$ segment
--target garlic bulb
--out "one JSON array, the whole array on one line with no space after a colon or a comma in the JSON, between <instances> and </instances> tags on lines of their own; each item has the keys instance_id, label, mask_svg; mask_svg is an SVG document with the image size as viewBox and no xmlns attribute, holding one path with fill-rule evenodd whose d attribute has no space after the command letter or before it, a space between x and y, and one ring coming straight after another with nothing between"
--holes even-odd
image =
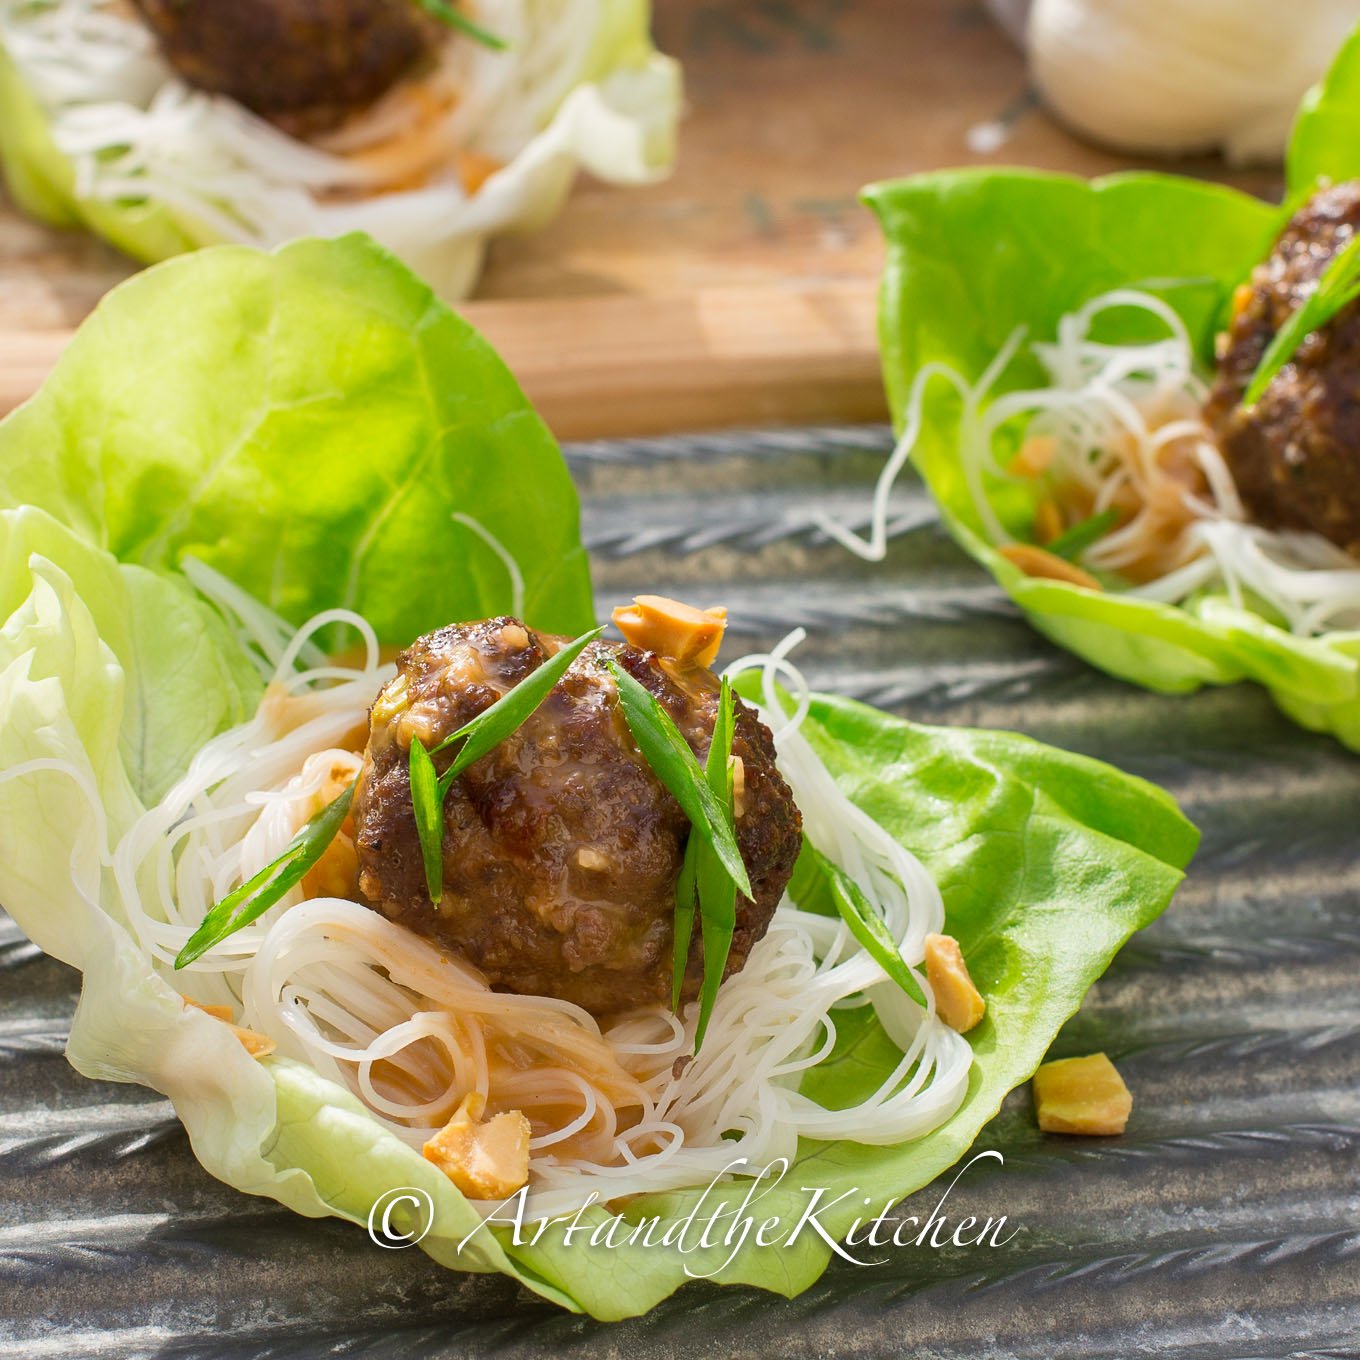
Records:
<instances>
[{"instance_id":1,"label":"garlic bulb","mask_svg":"<svg viewBox=\"0 0 1360 1360\"><path fill-rule=\"evenodd\" d=\"M1280 159L1299 98L1325 71L1344 37L1360 17L1360 0L1032 0L1026 33L1031 70L1043 97L1055 114L1077 131L1114 148L1130 152L1191 153L1221 148L1233 161Z\"/></svg>"}]
</instances>

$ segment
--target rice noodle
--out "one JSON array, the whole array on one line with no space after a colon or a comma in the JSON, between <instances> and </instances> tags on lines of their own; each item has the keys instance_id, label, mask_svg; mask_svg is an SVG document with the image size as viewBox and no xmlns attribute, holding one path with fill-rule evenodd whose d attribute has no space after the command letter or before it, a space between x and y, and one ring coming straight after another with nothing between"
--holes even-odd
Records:
<instances>
[{"instance_id":1,"label":"rice noodle","mask_svg":"<svg viewBox=\"0 0 1360 1360\"><path fill-rule=\"evenodd\" d=\"M1300 637L1360 627L1360 563L1318 534L1271 530L1249 523L1229 469L1200 413L1208 390L1194 368L1194 350L1180 317L1161 298L1125 288L1100 295L1059 320L1055 340L1028 345L1050 378L1042 388L994 392L1027 337L1022 327L1013 333L975 385L938 361L921 367L909 392L902 434L875 488L867 538L819 515L813 522L866 561L885 557L889 498L893 483L921 437L927 385L944 380L960 395L958 454L969 496L988 542L999 548L1017 541L1000 520L989 493L1006 484L1043 484L1071 523L1109 508L1120 512L1121 522L1080 554L1080 561L1113 588L1139 598L1179 604L1208 593L1224 594L1235 606L1266 611ZM1119 309L1145 312L1167 329L1164 339L1111 345L1091 338L1099 315ZM1044 466L1022 472L1000 456L1018 445L1021 455L1042 446Z\"/></svg>"},{"instance_id":2,"label":"rice noodle","mask_svg":"<svg viewBox=\"0 0 1360 1360\"><path fill-rule=\"evenodd\" d=\"M278 854L302 822L351 777L360 760L354 749L373 696L392 675L365 620L344 610L318 615L279 651L268 611L253 601L239 627L278 658L266 695L252 720L209 741L161 803L138 818L109 853L120 912L167 979L198 1001L239 1006L242 1023L355 1093L386 1128L416 1147L447 1121L467 1092L482 1092L489 1111L522 1109L532 1124L530 1210L535 1217L574 1210L593 1189L602 1199L706 1183L742 1156L754 1172L809 1138L889 1144L924 1135L951 1116L965 1094L972 1054L965 1040L893 985L838 918L802 911L786 896L743 968L721 987L702 1050L675 1075L677 1060L691 1055L698 1004L677 1017L661 1006L643 1007L601 1024L583 1009L557 999L492 992L478 971L379 914L344 898L294 893L184 970L173 972L173 958L211 905ZM920 862L844 796L798 728L808 705L806 684L786 656L801 630L767 655L745 657L730 669L762 675L761 716L775 729L779 768L794 790L810 840L856 879L877 907L927 998L932 997L922 967L925 936L945 923L940 893ZM798 1090L802 1075L834 1049L840 1013L870 1006L901 1053L893 1071L844 1109L827 1109ZM352 669L330 662L294 671L318 632L341 622L360 631L365 654ZM235 598L199 563L195 576L229 610ZM791 711L781 702L780 683L796 696Z\"/></svg>"}]
</instances>

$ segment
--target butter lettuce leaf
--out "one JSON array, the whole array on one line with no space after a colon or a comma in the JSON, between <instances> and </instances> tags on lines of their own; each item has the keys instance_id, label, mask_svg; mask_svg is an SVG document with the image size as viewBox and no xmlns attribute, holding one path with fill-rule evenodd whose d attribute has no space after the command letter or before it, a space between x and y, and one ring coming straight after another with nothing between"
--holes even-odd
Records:
<instances>
[{"instance_id":1,"label":"butter lettuce leaf","mask_svg":"<svg viewBox=\"0 0 1360 1360\"><path fill-rule=\"evenodd\" d=\"M364 236L334 241L304 240L270 254L245 247L216 247L142 273L111 293L84 324L37 395L0 425L0 504L39 506L119 559L157 570L176 569L186 555L202 560L295 624L330 606L364 613L385 641L404 642L453 618L482 617L510 607L506 564L455 514L471 514L523 568L527 617L539 626L575 635L590 624L592 605L576 495L554 440L492 348L397 260Z\"/></svg>"},{"instance_id":2,"label":"butter lettuce leaf","mask_svg":"<svg viewBox=\"0 0 1360 1360\"><path fill-rule=\"evenodd\" d=\"M171 1099L203 1167L225 1182L308 1214L363 1222L384 1192L416 1186L434 1208L422 1248L450 1268L504 1272L551 1301L607 1319L639 1314L697 1275L794 1294L819 1276L831 1247L811 1228L785 1247L595 1246L559 1227L530 1242L503 1225L487 1230L446 1177L369 1116L351 1094L294 1061L250 1058L226 1026L181 1002L175 976L154 962L109 880L109 849L212 734L251 713L263 684L236 634L180 571L186 553L201 558L293 620L344 604L368 614L386 642L403 643L431 626L508 609L512 590L500 559L450 521L455 510L475 516L517 556L535 620L571 633L587 628L591 606L573 491L551 440L488 347L386 253L364 240L297 243L272 256L224 247L163 265L115 292L83 329L40 394L0 426L0 899L34 941L84 974L67 1056L90 1077L144 1083ZM935 1134L891 1149L807 1142L786 1181L759 1203L793 1229L815 1185L832 1198L853 1187L880 1207L917 1189L960 1158L1012 1087L1026 1079L1122 942L1166 907L1196 838L1167 795L1111 768L1010 735L916 727L848 701L818 696L803 729L849 795L925 861L942 887L948 921L988 1002L988 1017L969 1037L976 1060L964 1106ZM806 1082L812 1098L842 1105L895 1066L894 1052L867 1009L839 1016L840 1042ZM630 1220L660 1215L669 1229L700 1208L699 1190L631 1200ZM851 1219L840 1205L819 1216L826 1233L844 1233ZM580 1220L591 1228L607 1218L597 1205Z\"/></svg>"},{"instance_id":3,"label":"butter lettuce leaf","mask_svg":"<svg viewBox=\"0 0 1360 1360\"><path fill-rule=\"evenodd\" d=\"M879 330L884 379L895 419L900 428L914 377L926 363L940 361L974 383L1018 326L1033 340L1052 339L1059 319L1099 293L1126 286L1158 295L1181 315L1206 371L1213 363L1213 337L1225 319L1232 292L1268 252L1286 211L1228 188L1174 176L1134 173L1087 181L1064 175L1006 169L941 172L870 186L863 196L878 216L888 244L880 295ZM1360 749L1360 661L1354 633L1300 638L1220 592L1206 591L1177 607L1027 576L993 550L973 505L957 454L959 400L945 383L925 389L922 433L912 457L957 542L989 570L1039 631L1109 673L1162 692L1189 692L1204 685L1256 680L1297 721ZM1352 37L1328 80L1298 122L1292 153L1307 184L1330 162L1338 175L1360 173L1344 120L1360 114L1360 48ZM1099 337L1114 342L1142 338L1131 312L1103 317ZM1010 365L997 391L1043 383L1038 362L1028 358ZM1019 537L1027 528L1027 514L998 493L992 506ZM1350 160L1325 161L1335 147L1349 147Z\"/></svg>"}]
</instances>

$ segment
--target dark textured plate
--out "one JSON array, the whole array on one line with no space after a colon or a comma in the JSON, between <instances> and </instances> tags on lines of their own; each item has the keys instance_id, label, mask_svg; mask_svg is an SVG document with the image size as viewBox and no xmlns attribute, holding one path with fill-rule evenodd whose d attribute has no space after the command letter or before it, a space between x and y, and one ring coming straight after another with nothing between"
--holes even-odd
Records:
<instances>
[{"instance_id":1,"label":"dark textured plate","mask_svg":"<svg viewBox=\"0 0 1360 1360\"><path fill-rule=\"evenodd\" d=\"M1069 1140L1037 1134L1026 1092L1017 1092L978 1142L1006 1159L973 1167L950 1195L951 1215L1005 1216L1022 1230L1001 1248L890 1250L872 1267L836 1262L816 1286L791 1303L758 1291L692 1284L644 1319L607 1326L562 1313L500 1278L447 1273L417 1251L381 1252L353 1225L304 1219L221 1186L198 1167L167 1104L139 1088L84 1082L61 1057L75 974L37 954L7 921L0 928L0 1357L245 1357L550 1355L766 1357L916 1355L924 1357L1360 1357L1360 758L1290 726L1249 687L1164 699L1105 678L1038 638L943 534L921 489L907 478L896 496L888 561L866 566L805 527L815 506L859 520L889 440L871 428L586 445L571 448L601 609L645 588L729 605L733 615L729 655L803 625L811 634L797 656L813 683L925 721L1009 727L1113 762L1169 787L1204 832L1203 847L1172 910L1124 951L1056 1045L1061 1054L1104 1048L1119 1062L1137 1102L1127 1135L1117 1140ZM927 1214L940 1187L917 1194L902 1212Z\"/></svg>"}]
</instances>

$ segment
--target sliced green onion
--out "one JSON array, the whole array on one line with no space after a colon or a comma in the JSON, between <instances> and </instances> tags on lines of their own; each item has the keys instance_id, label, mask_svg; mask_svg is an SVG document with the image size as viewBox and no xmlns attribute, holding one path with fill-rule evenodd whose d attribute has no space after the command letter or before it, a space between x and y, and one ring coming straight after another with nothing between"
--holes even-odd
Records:
<instances>
[{"instance_id":1,"label":"sliced green onion","mask_svg":"<svg viewBox=\"0 0 1360 1360\"><path fill-rule=\"evenodd\" d=\"M437 903L442 897L443 806L453 782L471 765L515 732L539 707L582 651L604 631L601 626L572 641L481 713L440 742L429 752L417 738L412 739L409 764L411 795L430 900ZM437 776L431 758L458 742L462 743L449 767Z\"/></svg>"},{"instance_id":2,"label":"sliced green onion","mask_svg":"<svg viewBox=\"0 0 1360 1360\"><path fill-rule=\"evenodd\" d=\"M701 841L696 860L696 875L703 946L704 973L700 994L700 1011L695 1033L695 1054L700 1050L723 977L735 928L736 912L736 885L709 842ZM734 728L733 702L730 681L725 677L721 684L719 707L705 767L705 778L723 812L726 826L735 840L735 825L733 811L733 776L730 759Z\"/></svg>"},{"instance_id":3,"label":"sliced green onion","mask_svg":"<svg viewBox=\"0 0 1360 1360\"><path fill-rule=\"evenodd\" d=\"M499 51L505 51L508 45L505 41L460 13L446 0L415 0L420 8L446 25L463 33L489 48Z\"/></svg>"},{"instance_id":4,"label":"sliced green onion","mask_svg":"<svg viewBox=\"0 0 1360 1360\"><path fill-rule=\"evenodd\" d=\"M456 742L465 742L450 769L460 773L511 735L541 704L583 650L603 633L603 627L598 627L572 641L486 709L440 742L430 752L431 756L441 753ZM450 782L458 776L447 773L442 777Z\"/></svg>"},{"instance_id":5,"label":"sliced green onion","mask_svg":"<svg viewBox=\"0 0 1360 1360\"><path fill-rule=\"evenodd\" d=\"M1111 508L1083 519L1066 530L1044 546L1046 550L1071 562L1118 524L1119 511Z\"/></svg>"},{"instance_id":6,"label":"sliced green onion","mask_svg":"<svg viewBox=\"0 0 1360 1360\"><path fill-rule=\"evenodd\" d=\"M691 835L688 839L674 894L675 908L671 1008L675 1013L679 1010L696 910L697 893L696 862L698 851L703 842L699 836Z\"/></svg>"},{"instance_id":7,"label":"sliced green onion","mask_svg":"<svg viewBox=\"0 0 1360 1360\"><path fill-rule=\"evenodd\" d=\"M1258 401L1273 378L1292 358L1307 336L1325 324L1360 295L1360 234L1356 234L1337 252L1319 278L1314 290L1276 333L1265 351L1242 398L1242 406L1250 407Z\"/></svg>"},{"instance_id":8,"label":"sliced green onion","mask_svg":"<svg viewBox=\"0 0 1360 1360\"><path fill-rule=\"evenodd\" d=\"M882 917L859 886L846 872L805 840L806 848L830 886L832 897L840 915L855 938L894 983L923 1008L927 1005L926 997L900 952Z\"/></svg>"},{"instance_id":9,"label":"sliced green onion","mask_svg":"<svg viewBox=\"0 0 1360 1360\"><path fill-rule=\"evenodd\" d=\"M412 804L430 900L436 905L441 901L443 893L443 799L437 774L432 759L418 736L413 736L409 752L409 779Z\"/></svg>"},{"instance_id":10,"label":"sliced green onion","mask_svg":"<svg viewBox=\"0 0 1360 1360\"><path fill-rule=\"evenodd\" d=\"M683 809L693 827L713 849L728 876L744 897L752 897L749 879L730 821L693 753L671 717L650 692L611 658L606 664L615 681L624 718L647 763Z\"/></svg>"},{"instance_id":11,"label":"sliced green onion","mask_svg":"<svg viewBox=\"0 0 1360 1360\"><path fill-rule=\"evenodd\" d=\"M358 780L350 783L342 793L305 823L279 857L215 905L208 913L176 957L174 967L179 969L194 961L214 946L252 922L283 898L319 860L338 832L349 811Z\"/></svg>"}]
</instances>

